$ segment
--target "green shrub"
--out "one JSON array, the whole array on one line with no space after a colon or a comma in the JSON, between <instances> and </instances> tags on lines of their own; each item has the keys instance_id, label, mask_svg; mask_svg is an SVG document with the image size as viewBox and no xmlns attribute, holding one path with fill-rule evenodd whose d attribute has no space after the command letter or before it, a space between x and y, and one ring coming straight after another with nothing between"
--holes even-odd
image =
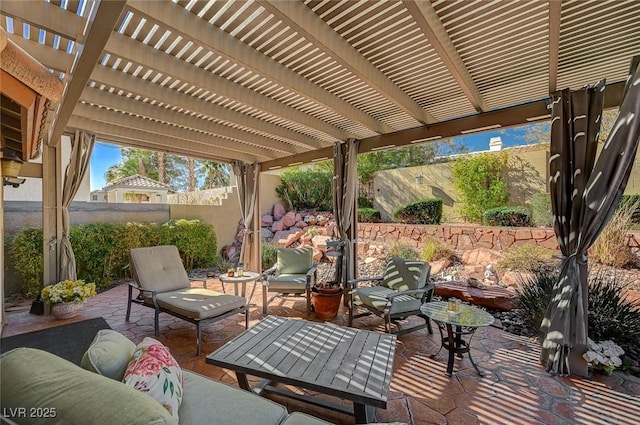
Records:
<instances>
[{"instance_id":1,"label":"green shrub","mask_svg":"<svg viewBox=\"0 0 640 425\"><path fill-rule=\"evenodd\" d=\"M425 245L422 251L421 255L421 259L428 262L431 261L435 261L445 259L450 259L453 255L452 250L444 243L438 239L433 238L429 238L425 241Z\"/></svg>"},{"instance_id":2,"label":"green shrub","mask_svg":"<svg viewBox=\"0 0 640 425\"><path fill-rule=\"evenodd\" d=\"M547 227L551 227L553 224L553 216L551 202L551 198L549 193L536 193L531 198L529 205L531 212L531 216L534 224L538 226Z\"/></svg>"},{"instance_id":3,"label":"green shrub","mask_svg":"<svg viewBox=\"0 0 640 425\"><path fill-rule=\"evenodd\" d=\"M220 273L225 273L231 268L233 268L233 263L229 260L219 255L214 258L213 263L213 268L217 270Z\"/></svg>"},{"instance_id":4,"label":"green shrub","mask_svg":"<svg viewBox=\"0 0 640 425\"><path fill-rule=\"evenodd\" d=\"M608 274L601 268L590 276L588 300L589 304L588 322L589 326L589 337L595 341L612 340L628 352L630 347L640 347L640 299L632 301L624 296L622 289L627 285L625 281L620 281L619 276Z\"/></svg>"},{"instance_id":5,"label":"green shrub","mask_svg":"<svg viewBox=\"0 0 640 425\"><path fill-rule=\"evenodd\" d=\"M358 208L357 212L357 216L358 222L367 222L371 223L380 222L381 218L381 214L377 209L371 208Z\"/></svg>"},{"instance_id":6,"label":"green shrub","mask_svg":"<svg viewBox=\"0 0 640 425\"><path fill-rule=\"evenodd\" d=\"M200 220L190 220L181 219L177 220L172 220L162 225L160 229L161 236L160 241L162 245L176 245L179 251L184 264L187 269L211 267L216 256L217 252L217 239L213 226Z\"/></svg>"},{"instance_id":7,"label":"green shrub","mask_svg":"<svg viewBox=\"0 0 640 425\"><path fill-rule=\"evenodd\" d=\"M276 191L282 201L293 209L300 210L310 209L324 211L331 211L333 208L332 186L333 178L333 173L327 170L300 168L294 168L284 172L280 176L281 180L280 184L276 187Z\"/></svg>"},{"instance_id":8,"label":"green shrub","mask_svg":"<svg viewBox=\"0 0 640 425\"><path fill-rule=\"evenodd\" d=\"M361 192L358 198L358 204L357 204L359 208L373 208L374 204L373 203L373 198L370 197L367 193L363 193Z\"/></svg>"},{"instance_id":9,"label":"green shrub","mask_svg":"<svg viewBox=\"0 0 640 425\"><path fill-rule=\"evenodd\" d=\"M490 226L524 227L528 227L532 226L531 214L529 210L523 207L497 207L485 211L483 215L483 224Z\"/></svg>"},{"instance_id":10,"label":"green shrub","mask_svg":"<svg viewBox=\"0 0 640 425\"><path fill-rule=\"evenodd\" d=\"M70 239L74 252L78 277L89 282L95 282L97 288L109 287L114 279L125 276L129 273L125 268L128 264L128 252L121 248L121 243L118 237L123 233L122 224L100 223L93 223L83 225L71 226Z\"/></svg>"},{"instance_id":11,"label":"green shrub","mask_svg":"<svg viewBox=\"0 0 640 425\"><path fill-rule=\"evenodd\" d=\"M15 269L22 275L23 281L21 292L27 298L33 298L39 294L43 275L44 264L43 259L43 234L41 228L24 228L18 232L11 242L10 249L10 253Z\"/></svg>"},{"instance_id":12,"label":"green shrub","mask_svg":"<svg viewBox=\"0 0 640 425\"><path fill-rule=\"evenodd\" d=\"M264 243L261 245L261 249L262 265L263 271L268 269L272 267L276 263L277 259L277 253L278 245L273 243Z\"/></svg>"},{"instance_id":13,"label":"green shrub","mask_svg":"<svg viewBox=\"0 0 640 425\"><path fill-rule=\"evenodd\" d=\"M519 286L516 287L517 299L516 307L522 311L523 318L528 326L538 332L542 321L546 313L547 308L551 300L553 292L553 288L558 278L559 274L556 270L541 270L536 272L531 276L521 281Z\"/></svg>"},{"instance_id":14,"label":"green shrub","mask_svg":"<svg viewBox=\"0 0 640 425\"><path fill-rule=\"evenodd\" d=\"M532 273L543 271L551 271L557 266L557 261L553 257L556 251L534 244L524 244L522 245L515 245L504 251L501 259L498 264L500 268L523 272Z\"/></svg>"},{"instance_id":15,"label":"green shrub","mask_svg":"<svg viewBox=\"0 0 640 425\"><path fill-rule=\"evenodd\" d=\"M609 222L590 249L589 251L591 259L599 263L610 266L621 268L631 266L635 264L637 259L627 244L626 235L633 225L632 219L633 215L637 210L639 204L631 203L627 203L619 206L612 216Z\"/></svg>"},{"instance_id":16,"label":"green shrub","mask_svg":"<svg viewBox=\"0 0 640 425\"><path fill-rule=\"evenodd\" d=\"M393 214L394 221L411 224L440 224L442 213L442 207L443 203L442 199L435 198L433 199L424 199L406 204L396 209Z\"/></svg>"},{"instance_id":17,"label":"green shrub","mask_svg":"<svg viewBox=\"0 0 640 425\"><path fill-rule=\"evenodd\" d=\"M486 210L506 205L509 199L509 192L506 184L502 179L507 167L509 156L507 152L488 153L466 156L454 162L452 168L454 179L454 185L459 193L462 206L461 211L464 218L470 221L479 222Z\"/></svg>"},{"instance_id":18,"label":"green shrub","mask_svg":"<svg viewBox=\"0 0 640 425\"><path fill-rule=\"evenodd\" d=\"M397 241L388 249L388 255L396 257L403 258L407 260L418 260L419 256L415 248L403 242Z\"/></svg>"}]
</instances>

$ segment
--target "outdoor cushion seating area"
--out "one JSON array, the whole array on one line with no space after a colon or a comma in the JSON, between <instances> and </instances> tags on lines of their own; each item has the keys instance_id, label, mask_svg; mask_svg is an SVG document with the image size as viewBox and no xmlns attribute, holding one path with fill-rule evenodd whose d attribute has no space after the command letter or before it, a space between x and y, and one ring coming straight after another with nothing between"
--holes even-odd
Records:
<instances>
[{"instance_id":1,"label":"outdoor cushion seating area","mask_svg":"<svg viewBox=\"0 0 640 425\"><path fill-rule=\"evenodd\" d=\"M3 419L3 423L128 424L176 424L176 421L165 407L145 393L120 382L137 346L118 332L111 330L100 330L83 359L82 365L87 370L46 351L30 348L17 348L2 355L0 361L3 415L12 417ZM183 396L178 411L180 424L259 425L320 425L329 423L302 413L288 414L284 406L251 393L186 370L182 370L184 386Z\"/></svg>"},{"instance_id":2,"label":"outdoor cushion seating area","mask_svg":"<svg viewBox=\"0 0 640 425\"><path fill-rule=\"evenodd\" d=\"M292 295L305 295L307 312L311 312L311 289L317 278L317 265L313 261L313 251L311 247L304 247L302 248L278 248L277 253L277 260L275 265L263 273L263 314L268 314L268 304L274 300L277 296ZM276 294L269 298L269 293Z\"/></svg>"},{"instance_id":3,"label":"outdoor cushion seating area","mask_svg":"<svg viewBox=\"0 0 640 425\"><path fill-rule=\"evenodd\" d=\"M126 318L129 322L132 302L155 309L155 334L159 336L159 313L164 312L197 325L197 354L200 355L202 343L201 326L238 313L245 313L245 329L249 323L247 300L242 297L218 292L202 288L192 288L176 246L156 246L132 249L130 255L132 274L136 283L129 284ZM138 295L134 298L133 289L140 291Z\"/></svg>"},{"instance_id":4,"label":"outdoor cushion seating area","mask_svg":"<svg viewBox=\"0 0 640 425\"><path fill-rule=\"evenodd\" d=\"M409 261L396 257L389 257L383 276L356 279L348 281L348 305L349 315L348 322L349 326L353 326L353 319L368 315L375 314L384 318L386 332L391 334L391 323L414 315L423 319L426 323L402 329L398 326L396 334L400 335L427 327L432 334L432 328L428 317L423 314L419 307L431 300L434 288L434 283L429 281L430 267L429 263L418 261ZM371 282L375 285L367 286L358 286L364 282ZM364 312L356 313L355 310L360 307L365 308Z\"/></svg>"}]
</instances>

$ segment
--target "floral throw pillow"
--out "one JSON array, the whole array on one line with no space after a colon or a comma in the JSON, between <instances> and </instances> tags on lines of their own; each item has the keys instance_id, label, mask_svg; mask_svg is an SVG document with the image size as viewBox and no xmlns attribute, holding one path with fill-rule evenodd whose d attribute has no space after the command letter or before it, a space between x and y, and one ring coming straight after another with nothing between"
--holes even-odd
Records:
<instances>
[{"instance_id":1,"label":"floral throw pillow","mask_svg":"<svg viewBox=\"0 0 640 425\"><path fill-rule=\"evenodd\" d=\"M123 382L131 387L149 395L169 411L176 421L178 421L178 411L183 395L183 376L181 368L165 346L155 339L146 337L136 348L125 372Z\"/></svg>"}]
</instances>

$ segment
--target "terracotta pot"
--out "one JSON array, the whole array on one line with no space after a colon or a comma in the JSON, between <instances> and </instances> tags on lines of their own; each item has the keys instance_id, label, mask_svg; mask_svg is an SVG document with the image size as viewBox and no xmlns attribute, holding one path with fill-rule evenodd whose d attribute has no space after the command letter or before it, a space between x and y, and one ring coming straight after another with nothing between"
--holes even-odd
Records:
<instances>
[{"instance_id":1,"label":"terracotta pot","mask_svg":"<svg viewBox=\"0 0 640 425\"><path fill-rule=\"evenodd\" d=\"M313 288L312 293L312 299L316 317L321 320L326 320L336 318L340 307L343 291L341 287L337 287L335 288Z\"/></svg>"},{"instance_id":2,"label":"terracotta pot","mask_svg":"<svg viewBox=\"0 0 640 425\"><path fill-rule=\"evenodd\" d=\"M83 307L83 303L59 303L51 306L51 313L59 320L72 318L78 315Z\"/></svg>"}]
</instances>

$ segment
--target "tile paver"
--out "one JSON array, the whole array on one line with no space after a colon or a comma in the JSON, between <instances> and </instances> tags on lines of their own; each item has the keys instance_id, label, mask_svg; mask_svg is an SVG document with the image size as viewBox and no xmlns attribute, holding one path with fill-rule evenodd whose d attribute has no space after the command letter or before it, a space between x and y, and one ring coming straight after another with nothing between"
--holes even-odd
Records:
<instances>
[{"instance_id":1,"label":"tile paver","mask_svg":"<svg viewBox=\"0 0 640 425\"><path fill-rule=\"evenodd\" d=\"M387 410L378 410L378 420L406 422L413 425L436 424L637 424L640 417L640 379L617 372L611 376L595 375L592 380L550 376L539 363L539 346L534 340L510 334L494 327L480 328L472 341L472 355L486 373L484 379L478 376L467 359L456 360L454 377L446 377L446 352L442 351L433 359L430 355L438 351L440 343L438 334L429 335L425 329L399 337ZM125 321L127 287L123 284L89 299L81 314L73 319L59 321L50 316L35 316L26 312L7 313L8 325L3 329L2 337L101 316L115 329L138 343L146 336L154 336L152 309L133 305L130 323ZM160 341L168 346L182 367L237 386L235 373L205 364L205 356L242 331L244 320L240 314L203 327L203 355L195 356L196 337L195 326L165 314L160 314ZM304 298L290 298L270 303L270 314L311 320L315 320L314 314L307 315ZM353 424L353 417L273 396L275 400L287 405L290 411L304 411L334 423ZM254 295L250 312L250 327L263 318L260 305L262 295L260 286ZM383 331L383 323L378 317L358 320L358 328ZM345 310L332 323L345 326L348 318ZM220 290L220 282L215 282L212 288Z\"/></svg>"}]
</instances>

